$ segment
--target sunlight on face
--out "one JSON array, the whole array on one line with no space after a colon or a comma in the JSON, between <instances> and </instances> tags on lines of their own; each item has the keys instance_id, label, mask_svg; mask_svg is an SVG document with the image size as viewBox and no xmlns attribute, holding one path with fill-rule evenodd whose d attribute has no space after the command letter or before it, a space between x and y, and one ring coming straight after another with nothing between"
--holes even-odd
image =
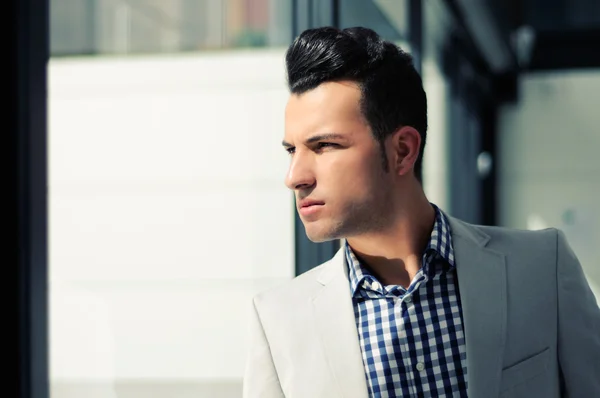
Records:
<instances>
[{"instance_id":1,"label":"sunlight on face","mask_svg":"<svg viewBox=\"0 0 600 398\"><path fill-rule=\"evenodd\" d=\"M284 146L291 156L289 169L286 178L286 185L295 192L298 211L306 229L307 236L314 242L350 237L379 228L385 221L385 209L390 197L390 186L389 175L383 170L380 148L360 110L361 91L353 82L327 82L301 95L291 94L286 109Z\"/></svg>"}]
</instances>

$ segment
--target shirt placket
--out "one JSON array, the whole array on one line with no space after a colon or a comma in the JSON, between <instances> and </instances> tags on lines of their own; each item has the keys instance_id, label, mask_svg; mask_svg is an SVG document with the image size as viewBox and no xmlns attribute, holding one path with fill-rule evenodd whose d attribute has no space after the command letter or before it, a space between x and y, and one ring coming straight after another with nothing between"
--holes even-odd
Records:
<instances>
[{"instance_id":1,"label":"shirt placket","mask_svg":"<svg viewBox=\"0 0 600 398\"><path fill-rule=\"evenodd\" d=\"M414 305L414 296L419 295L419 288L428 281L427 275L421 270L417 275L418 278L414 285L409 286L407 293L403 296L400 305L401 310L400 319L402 319L402 328L403 344L400 346L403 347L402 358L405 369L409 370L410 379L409 388L411 396L417 397L422 396L422 392L417 386L416 380L418 377L421 385L427 381L424 365L424 359L423 350L417 351L416 342L420 341L418 320ZM412 337L408 335L406 328L406 322L409 322L412 330ZM411 358L411 352L417 352L416 361ZM422 379L425 374L425 380Z\"/></svg>"},{"instance_id":2,"label":"shirt placket","mask_svg":"<svg viewBox=\"0 0 600 398\"><path fill-rule=\"evenodd\" d=\"M433 284L439 285L439 273L446 272L446 263L442 263L446 260L449 268L454 266L451 240L445 219L438 213L432 237L423 257L423 267L407 291L403 288L392 291L379 285L371 286L358 294L364 299L380 299L385 298L393 308L388 307L387 311L392 311L394 319L389 321L396 323L397 346L387 353L393 355L398 366L402 368L402 374L399 385L395 386L395 391L387 391L389 395L382 392L384 396L406 396L415 397L427 394L435 394L436 389L435 385L429 383L428 376L434 370L429 368L433 365L433 357L426 356L424 348L429 346L429 341L423 340L418 320L430 313L433 298L428 297L427 293ZM353 294L357 294L356 287L364 277L359 264L353 256L351 273ZM384 382L383 377L372 381L379 385ZM367 271L369 281L377 281ZM391 295L395 296L393 302L389 302ZM353 255L348 248L347 256ZM424 318L426 324L429 319ZM422 347L417 351L417 346ZM407 332L407 325L410 332Z\"/></svg>"}]
</instances>

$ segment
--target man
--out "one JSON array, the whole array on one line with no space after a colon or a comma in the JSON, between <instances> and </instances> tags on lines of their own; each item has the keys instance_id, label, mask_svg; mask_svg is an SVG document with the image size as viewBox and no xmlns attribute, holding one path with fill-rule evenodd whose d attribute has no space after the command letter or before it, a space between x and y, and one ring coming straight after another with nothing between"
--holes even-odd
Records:
<instances>
[{"instance_id":1,"label":"man","mask_svg":"<svg viewBox=\"0 0 600 398\"><path fill-rule=\"evenodd\" d=\"M286 108L284 146L291 156L286 185L296 193L297 207L309 238L316 242L343 238L343 246L333 259L294 279L288 284L258 295L254 300L253 336L244 383L244 397L257 397L499 397L600 397L600 311L576 258L561 232L554 229L533 232L470 225L448 216L427 200L419 180L427 126L426 94L409 55L371 30L360 28L347 29L321 28L303 32L288 49L286 63L291 94Z\"/></svg>"}]
</instances>

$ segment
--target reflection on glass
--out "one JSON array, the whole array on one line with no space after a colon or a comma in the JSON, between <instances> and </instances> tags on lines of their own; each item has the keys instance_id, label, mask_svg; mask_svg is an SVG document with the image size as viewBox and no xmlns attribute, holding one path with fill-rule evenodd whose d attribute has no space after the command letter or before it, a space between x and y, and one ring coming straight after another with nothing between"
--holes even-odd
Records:
<instances>
[{"instance_id":1,"label":"reflection on glass","mask_svg":"<svg viewBox=\"0 0 600 398\"><path fill-rule=\"evenodd\" d=\"M164 53L246 47L257 47L286 45L291 39L291 0L83 0L51 0L51 50L53 55Z\"/></svg>"}]
</instances>

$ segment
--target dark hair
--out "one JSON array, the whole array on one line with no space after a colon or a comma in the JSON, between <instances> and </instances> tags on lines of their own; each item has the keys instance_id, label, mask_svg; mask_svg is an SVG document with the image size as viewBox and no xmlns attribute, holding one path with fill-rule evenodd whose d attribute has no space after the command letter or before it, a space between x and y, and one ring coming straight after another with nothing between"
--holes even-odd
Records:
<instances>
[{"instance_id":1,"label":"dark hair","mask_svg":"<svg viewBox=\"0 0 600 398\"><path fill-rule=\"evenodd\" d=\"M420 153L415 165L415 175L421 180L423 152L426 140L427 120L427 101L420 76L413 65L412 57L393 43L381 39L377 33L370 29L359 27L344 29L325 27L305 31L297 37L287 50L286 61L288 84L292 94L301 94L329 81L349 80L357 82L361 89L361 110L371 128L374 138L380 143L385 170L388 166L383 145L385 138L402 126L410 126L416 129L421 137Z\"/></svg>"}]
</instances>

